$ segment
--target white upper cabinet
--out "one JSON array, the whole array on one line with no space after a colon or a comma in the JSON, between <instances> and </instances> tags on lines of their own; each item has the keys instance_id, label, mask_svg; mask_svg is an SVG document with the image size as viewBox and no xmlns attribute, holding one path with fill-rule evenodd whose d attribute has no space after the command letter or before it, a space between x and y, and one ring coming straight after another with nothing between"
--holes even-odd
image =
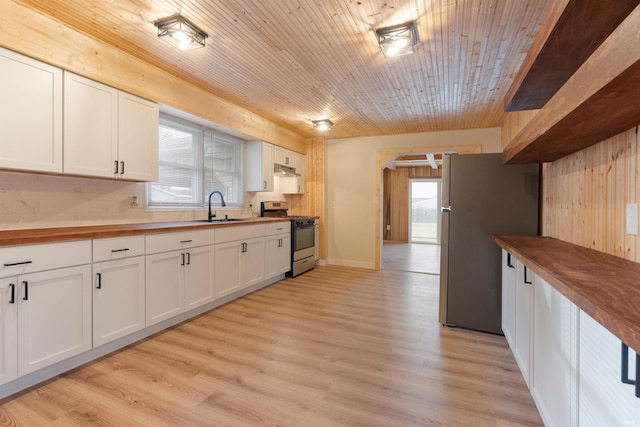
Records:
<instances>
[{"instance_id":1,"label":"white upper cabinet","mask_svg":"<svg viewBox=\"0 0 640 427\"><path fill-rule=\"evenodd\" d=\"M261 141L251 141L246 143L245 150L246 163L247 167L245 171L245 191L265 191L270 192L274 190L274 145Z\"/></svg>"},{"instance_id":2,"label":"white upper cabinet","mask_svg":"<svg viewBox=\"0 0 640 427\"><path fill-rule=\"evenodd\" d=\"M159 106L155 103L121 91L119 95L118 161L120 162L120 177L127 180L148 181L157 181L159 176L158 130L159 126Z\"/></svg>"},{"instance_id":3,"label":"white upper cabinet","mask_svg":"<svg viewBox=\"0 0 640 427\"><path fill-rule=\"evenodd\" d=\"M288 150L281 147L275 146L274 151L274 163L282 165L290 166L291 167L296 168L297 162L297 153Z\"/></svg>"},{"instance_id":4,"label":"white upper cabinet","mask_svg":"<svg viewBox=\"0 0 640 427\"><path fill-rule=\"evenodd\" d=\"M159 109L157 104L72 73L64 72L64 172L70 174L144 181L155 181L158 177L158 131Z\"/></svg>"},{"instance_id":5,"label":"white upper cabinet","mask_svg":"<svg viewBox=\"0 0 640 427\"><path fill-rule=\"evenodd\" d=\"M65 101L64 114L64 173L104 177L114 177L114 162L118 154L118 90L108 86L65 71L64 76L64 97Z\"/></svg>"},{"instance_id":6,"label":"white upper cabinet","mask_svg":"<svg viewBox=\"0 0 640 427\"><path fill-rule=\"evenodd\" d=\"M7 50L0 48L0 167L14 169L62 173L62 70Z\"/></svg>"}]
</instances>

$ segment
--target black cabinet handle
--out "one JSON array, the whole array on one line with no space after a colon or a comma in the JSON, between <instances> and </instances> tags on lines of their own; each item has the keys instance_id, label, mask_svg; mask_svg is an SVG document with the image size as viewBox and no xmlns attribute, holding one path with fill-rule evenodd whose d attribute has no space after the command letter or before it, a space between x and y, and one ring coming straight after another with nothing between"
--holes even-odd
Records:
<instances>
[{"instance_id":1,"label":"black cabinet handle","mask_svg":"<svg viewBox=\"0 0 640 427\"><path fill-rule=\"evenodd\" d=\"M27 281L23 281L23 284L25 288L25 292L24 295L23 300L27 301L28 299L28 283Z\"/></svg>"},{"instance_id":2,"label":"black cabinet handle","mask_svg":"<svg viewBox=\"0 0 640 427\"><path fill-rule=\"evenodd\" d=\"M118 162L116 159L114 162L114 174L118 174Z\"/></svg>"},{"instance_id":3,"label":"black cabinet handle","mask_svg":"<svg viewBox=\"0 0 640 427\"><path fill-rule=\"evenodd\" d=\"M10 304L14 304L15 302L15 289L16 285L14 284L10 284L11 292L11 296L9 302Z\"/></svg>"},{"instance_id":4,"label":"black cabinet handle","mask_svg":"<svg viewBox=\"0 0 640 427\"><path fill-rule=\"evenodd\" d=\"M181 244L190 243L192 242L191 238L190 240L181 240L180 242Z\"/></svg>"},{"instance_id":5,"label":"black cabinet handle","mask_svg":"<svg viewBox=\"0 0 640 427\"><path fill-rule=\"evenodd\" d=\"M640 356L636 353L636 380L629 379L629 374L628 366L629 360L629 348L623 341L621 344L621 382L625 384L634 385L635 387L635 396L640 399L640 384L637 380L637 376L640 368Z\"/></svg>"},{"instance_id":6,"label":"black cabinet handle","mask_svg":"<svg viewBox=\"0 0 640 427\"><path fill-rule=\"evenodd\" d=\"M4 263L4 266L7 267L30 264L33 262L31 261L22 261L24 262L8 263Z\"/></svg>"},{"instance_id":7,"label":"black cabinet handle","mask_svg":"<svg viewBox=\"0 0 640 427\"><path fill-rule=\"evenodd\" d=\"M127 251L130 249L128 248L122 248L124 249L111 250L112 253L123 252Z\"/></svg>"},{"instance_id":8,"label":"black cabinet handle","mask_svg":"<svg viewBox=\"0 0 640 427\"><path fill-rule=\"evenodd\" d=\"M510 268L515 268L515 267L512 263L511 254L507 252L507 266Z\"/></svg>"},{"instance_id":9,"label":"black cabinet handle","mask_svg":"<svg viewBox=\"0 0 640 427\"><path fill-rule=\"evenodd\" d=\"M524 266L524 283L527 284L532 284L532 282L527 280L527 268L528 267Z\"/></svg>"},{"instance_id":10,"label":"black cabinet handle","mask_svg":"<svg viewBox=\"0 0 640 427\"><path fill-rule=\"evenodd\" d=\"M124 175L125 171L125 162L123 161L120 162L121 168L120 174L123 175Z\"/></svg>"},{"instance_id":11,"label":"black cabinet handle","mask_svg":"<svg viewBox=\"0 0 640 427\"><path fill-rule=\"evenodd\" d=\"M187 263L185 264L190 265L190 253L186 253L187 257Z\"/></svg>"},{"instance_id":12,"label":"black cabinet handle","mask_svg":"<svg viewBox=\"0 0 640 427\"><path fill-rule=\"evenodd\" d=\"M183 252L181 255L181 266L184 266L185 264L185 255Z\"/></svg>"},{"instance_id":13,"label":"black cabinet handle","mask_svg":"<svg viewBox=\"0 0 640 427\"><path fill-rule=\"evenodd\" d=\"M247 243L241 243L241 252L245 253L246 251L247 253L248 249Z\"/></svg>"},{"instance_id":14,"label":"black cabinet handle","mask_svg":"<svg viewBox=\"0 0 640 427\"><path fill-rule=\"evenodd\" d=\"M97 284L96 288L99 289L101 289L101 273L96 273L97 277Z\"/></svg>"}]
</instances>

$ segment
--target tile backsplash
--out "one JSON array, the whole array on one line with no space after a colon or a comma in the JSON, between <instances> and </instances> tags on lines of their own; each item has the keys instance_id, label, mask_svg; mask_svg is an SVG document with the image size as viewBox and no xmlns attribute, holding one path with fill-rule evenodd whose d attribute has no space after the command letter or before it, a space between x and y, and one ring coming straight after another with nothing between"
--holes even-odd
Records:
<instances>
[{"instance_id":1,"label":"tile backsplash","mask_svg":"<svg viewBox=\"0 0 640 427\"><path fill-rule=\"evenodd\" d=\"M70 226L171 221L199 219L206 218L206 209L175 210L154 210L145 208L145 184L132 182L13 172L0 172L0 229L17 229ZM223 212L231 217L245 217L259 215L259 199L264 196L256 196L256 193L245 193L245 207L241 209L225 209ZM268 196L282 198L281 194L271 194ZM137 197L137 207L133 199ZM248 208L251 202L253 209Z\"/></svg>"}]
</instances>

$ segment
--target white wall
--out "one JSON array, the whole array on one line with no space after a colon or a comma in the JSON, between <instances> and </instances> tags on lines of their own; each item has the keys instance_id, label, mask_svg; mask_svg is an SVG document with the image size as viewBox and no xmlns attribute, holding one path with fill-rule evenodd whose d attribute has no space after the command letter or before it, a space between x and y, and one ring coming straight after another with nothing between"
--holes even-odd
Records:
<instances>
[{"instance_id":1,"label":"white wall","mask_svg":"<svg viewBox=\"0 0 640 427\"><path fill-rule=\"evenodd\" d=\"M327 140L327 209L326 216L327 262L330 264L375 269L376 202L376 154L379 149L419 147L425 147L425 152L430 147L452 145L465 145L478 144L482 145L482 152L502 152L500 128L477 129L398 135Z\"/></svg>"}]
</instances>

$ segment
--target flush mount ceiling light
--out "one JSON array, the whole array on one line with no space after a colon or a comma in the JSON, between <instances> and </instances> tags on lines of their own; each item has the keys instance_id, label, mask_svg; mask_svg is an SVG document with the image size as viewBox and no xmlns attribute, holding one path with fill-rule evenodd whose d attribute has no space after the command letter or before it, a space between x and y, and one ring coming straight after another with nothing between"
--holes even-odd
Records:
<instances>
[{"instance_id":1,"label":"flush mount ceiling light","mask_svg":"<svg viewBox=\"0 0 640 427\"><path fill-rule=\"evenodd\" d=\"M385 57L389 58L390 57L400 56L414 53L414 47L417 43L417 33L414 20L406 23L394 26L378 29L375 31L379 45Z\"/></svg>"},{"instance_id":2,"label":"flush mount ceiling light","mask_svg":"<svg viewBox=\"0 0 640 427\"><path fill-rule=\"evenodd\" d=\"M315 129L319 131L325 131L329 130L334 126L333 122L327 119L322 119L324 120L316 120L312 121L314 129Z\"/></svg>"},{"instance_id":3,"label":"flush mount ceiling light","mask_svg":"<svg viewBox=\"0 0 640 427\"><path fill-rule=\"evenodd\" d=\"M197 49L205 46L205 40L208 36L206 33L190 21L180 15L175 15L155 22L158 32L158 37L175 45L182 51Z\"/></svg>"}]
</instances>

